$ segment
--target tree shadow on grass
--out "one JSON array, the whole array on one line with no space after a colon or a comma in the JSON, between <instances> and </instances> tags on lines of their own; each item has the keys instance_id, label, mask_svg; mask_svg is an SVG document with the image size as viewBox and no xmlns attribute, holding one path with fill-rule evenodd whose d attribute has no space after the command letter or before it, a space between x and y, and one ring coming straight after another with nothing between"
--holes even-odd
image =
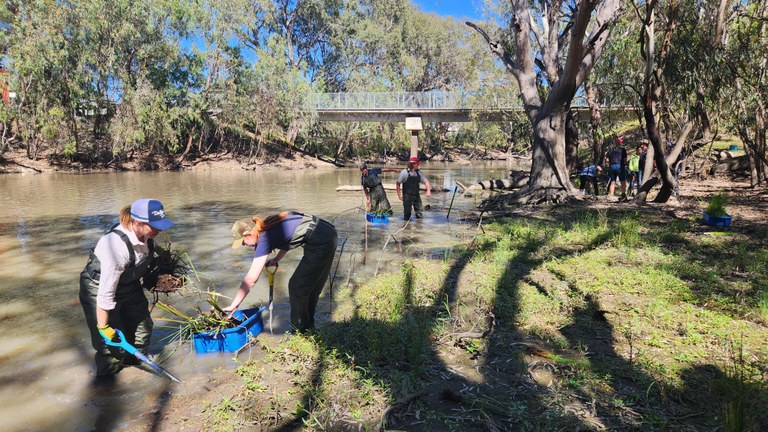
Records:
<instances>
[{"instance_id":1,"label":"tree shadow on grass","mask_svg":"<svg viewBox=\"0 0 768 432\"><path fill-rule=\"evenodd\" d=\"M517 327L516 320L521 311L518 281L530 281L532 271L549 258L543 251L554 252L560 260L598 248L614 239L616 234L608 231L595 236L578 250L555 250L546 238L528 237L518 246L519 253L508 261L495 289L493 312L495 319L494 331L488 336L486 348L471 370L446 363L443 356L450 350L439 329L457 309L459 277L477 253L488 253L491 247L469 249L453 262L433 303L428 306L413 306L411 299L416 282L407 267L401 292L407 307L395 322L357 315L348 321L332 323L320 329L316 340L325 352L340 352L361 366L391 393L391 404L382 417L381 424L356 425L367 429L438 430L531 430L613 429L693 429L712 426L713 414L707 411L704 419L696 419L694 414L707 408L706 401L687 400L691 388L697 388L705 372L715 366L681 374L682 390L656 381L639 365L621 357L616 350L615 330L594 296L575 292L570 294L584 297L582 306L571 311L571 323L561 330L570 347L586 350L588 366L561 359L579 355L567 350L553 356L547 351L558 351L549 341ZM556 372L554 382L541 382L534 377L543 363ZM326 427L354 428L354 422L327 420ZM315 393L323 386L320 370L315 370L311 381ZM558 219L564 230L571 229L576 222L571 216ZM309 418L306 412L291 423L294 427ZM757 387L758 401L766 398L765 390ZM537 286L540 293L552 296L547 287ZM304 405L311 406L311 395L305 394ZM603 394L593 394L603 383Z\"/></svg>"},{"instance_id":2,"label":"tree shadow on grass","mask_svg":"<svg viewBox=\"0 0 768 432\"><path fill-rule=\"evenodd\" d=\"M405 267L402 290L404 308L395 322L356 316L347 321L331 323L319 330L316 341L325 352L340 352L360 365L391 392L391 404L382 419L382 424L375 427L411 430L507 430L572 427L590 428L590 422L563 408L550 406L550 389L541 387L528 374L529 363L524 358L525 351L515 348L516 342L530 338L516 328L515 320L520 308L516 282L527 277L532 269L542 264L544 257L537 255L546 242L534 236L523 240L518 255L508 261L495 289L495 298L492 313L496 320L496 329L487 337L487 351L469 368L460 369L446 363L443 357L453 349L442 341L441 326L457 310L458 282L468 263L479 253L488 253L492 246L488 244L469 249L454 260L432 304L425 306L414 305L412 297L416 283L412 268ZM312 376L313 394L320 392L322 370L317 369ZM310 420L308 411L280 430L288 430ZM302 405L314 406L310 395L305 393ZM340 424L331 422L324 425L334 429ZM594 243L598 244L606 240L600 238Z\"/></svg>"}]
</instances>

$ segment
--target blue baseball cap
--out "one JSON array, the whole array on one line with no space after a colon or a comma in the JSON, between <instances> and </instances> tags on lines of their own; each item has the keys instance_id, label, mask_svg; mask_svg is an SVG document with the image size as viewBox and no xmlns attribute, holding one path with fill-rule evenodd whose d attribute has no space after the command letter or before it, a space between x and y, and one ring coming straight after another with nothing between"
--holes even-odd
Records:
<instances>
[{"instance_id":1,"label":"blue baseball cap","mask_svg":"<svg viewBox=\"0 0 768 432\"><path fill-rule=\"evenodd\" d=\"M176 224L165 217L164 209L162 204L160 201L153 199L137 199L131 206L131 217L134 219L148 224L154 228L160 230L166 230L174 226Z\"/></svg>"}]
</instances>

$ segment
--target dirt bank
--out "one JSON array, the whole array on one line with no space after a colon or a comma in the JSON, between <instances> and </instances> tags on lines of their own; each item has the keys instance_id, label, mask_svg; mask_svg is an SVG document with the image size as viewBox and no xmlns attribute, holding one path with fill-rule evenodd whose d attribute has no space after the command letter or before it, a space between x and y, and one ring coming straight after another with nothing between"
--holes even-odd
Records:
<instances>
[{"instance_id":1,"label":"dirt bank","mask_svg":"<svg viewBox=\"0 0 768 432\"><path fill-rule=\"evenodd\" d=\"M153 158L135 158L120 162L114 162L105 167L55 157L50 154L44 154L34 160L28 158L25 151L17 149L8 151L0 157L0 173L50 173L55 172L78 173L95 173L129 171L174 170L192 171L221 170L260 170L279 169L284 170L333 168L341 165L355 168L361 160L349 160L339 164L298 151L269 155L251 160L246 157L230 154L211 154L192 160L186 160L179 164L175 159ZM435 162L469 162L473 160L490 160L525 159L524 155L512 154L496 151L471 152L464 149L447 150L439 155L433 155L426 159ZM404 165L406 161L393 158L372 160L371 162Z\"/></svg>"}]
</instances>

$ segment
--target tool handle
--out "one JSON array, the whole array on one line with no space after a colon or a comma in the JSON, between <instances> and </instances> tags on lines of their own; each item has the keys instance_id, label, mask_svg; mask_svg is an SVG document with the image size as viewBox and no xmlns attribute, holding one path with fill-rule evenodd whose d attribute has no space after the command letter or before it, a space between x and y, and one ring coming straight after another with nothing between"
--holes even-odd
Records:
<instances>
[{"instance_id":1,"label":"tool handle","mask_svg":"<svg viewBox=\"0 0 768 432\"><path fill-rule=\"evenodd\" d=\"M120 340L121 341L117 342L104 338L105 343L108 345L122 348L124 350L129 354L134 356L160 374L170 379L175 382L181 382L177 378L168 372L156 363L151 360L129 343L125 339L124 335L120 329L114 328Z\"/></svg>"},{"instance_id":2,"label":"tool handle","mask_svg":"<svg viewBox=\"0 0 768 432\"><path fill-rule=\"evenodd\" d=\"M274 268L274 270L270 271L270 267L265 267L266 272L268 276L269 280L270 288L274 283L274 277L277 270L279 266L279 263L275 263Z\"/></svg>"},{"instance_id":3,"label":"tool handle","mask_svg":"<svg viewBox=\"0 0 768 432\"><path fill-rule=\"evenodd\" d=\"M116 328L114 329L118 336L120 340L116 342L112 340L106 339L108 338L102 336L106 344L110 346L119 347L123 349L130 354L135 354L137 350L136 348L126 341L124 335L121 330Z\"/></svg>"}]
</instances>

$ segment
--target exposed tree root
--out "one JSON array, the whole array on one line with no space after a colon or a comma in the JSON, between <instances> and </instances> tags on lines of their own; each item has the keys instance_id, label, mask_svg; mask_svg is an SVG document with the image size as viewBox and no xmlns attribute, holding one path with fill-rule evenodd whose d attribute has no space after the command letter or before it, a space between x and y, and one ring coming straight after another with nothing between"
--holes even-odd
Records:
<instances>
[{"instance_id":1,"label":"exposed tree root","mask_svg":"<svg viewBox=\"0 0 768 432\"><path fill-rule=\"evenodd\" d=\"M520 206L527 205L531 206L561 204L575 199L573 192L560 187L542 188L537 188L533 189L527 186L517 191L509 194L504 194L496 195L482 201L478 208L482 211L507 210L513 206Z\"/></svg>"}]
</instances>

